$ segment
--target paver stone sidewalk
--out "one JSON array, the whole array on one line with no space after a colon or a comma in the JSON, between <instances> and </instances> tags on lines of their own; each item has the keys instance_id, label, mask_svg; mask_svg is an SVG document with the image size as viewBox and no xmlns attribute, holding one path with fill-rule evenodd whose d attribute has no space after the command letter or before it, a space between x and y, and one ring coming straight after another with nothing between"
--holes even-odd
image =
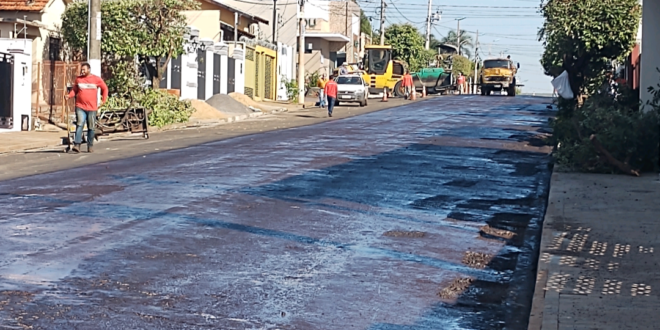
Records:
<instances>
[{"instance_id":1,"label":"paver stone sidewalk","mask_svg":"<svg viewBox=\"0 0 660 330\"><path fill-rule=\"evenodd\" d=\"M660 182L656 173L637 178L621 175L603 175L554 172L552 179L547 212L545 217L534 300L528 329L660 329L660 278L659 274L660 224Z\"/></svg>"}]
</instances>

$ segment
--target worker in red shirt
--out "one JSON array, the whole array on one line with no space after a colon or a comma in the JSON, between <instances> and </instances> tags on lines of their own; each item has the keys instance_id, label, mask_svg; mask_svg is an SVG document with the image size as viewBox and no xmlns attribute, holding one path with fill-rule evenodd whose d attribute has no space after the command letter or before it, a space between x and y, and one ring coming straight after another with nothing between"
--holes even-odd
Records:
<instances>
[{"instance_id":1,"label":"worker in red shirt","mask_svg":"<svg viewBox=\"0 0 660 330\"><path fill-rule=\"evenodd\" d=\"M466 79L462 72L459 72L459 74L457 78L457 87L459 94L465 94L467 93L466 88Z\"/></svg>"},{"instance_id":2,"label":"worker in red shirt","mask_svg":"<svg viewBox=\"0 0 660 330\"><path fill-rule=\"evenodd\" d=\"M410 95L414 92L413 87L414 86L413 82L413 78L410 73L407 69L402 80L402 85L404 88L404 94L407 99L411 99Z\"/></svg>"},{"instance_id":3,"label":"worker in red shirt","mask_svg":"<svg viewBox=\"0 0 660 330\"><path fill-rule=\"evenodd\" d=\"M324 90L327 98L328 104L328 116L332 118L332 114L334 106L336 101L338 88L334 75L329 76L329 80L326 84Z\"/></svg>"},{"instance_id":4,"label":"worker in red shirt","mask_svg":"<svg viewBox=\"0 0 660 330\"><path fill-rule=\"evenodd\" d=\"M79 153L82 140L83 126L87 123L88 132L87 136L88 152L93 152L94 131L97 111L99 106L98 103L98 88L100 88L102 93L102 104L106 102L108 97L108 88L104 81L99 77L90 73L92 67L87 63L83 63L81 69L81 75L77 77L69 94L65 96L67 100L75 96L76 97L75 108L77 120L76 132L72 152Z\"/></svg>"}]
</instances>

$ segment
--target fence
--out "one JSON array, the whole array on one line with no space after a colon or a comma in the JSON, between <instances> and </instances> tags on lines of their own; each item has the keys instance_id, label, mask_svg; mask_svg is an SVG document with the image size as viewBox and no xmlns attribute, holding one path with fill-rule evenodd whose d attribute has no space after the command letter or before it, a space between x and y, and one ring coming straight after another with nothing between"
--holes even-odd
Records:
<instances>
[{"instance_id":1,"label":"fence","mask_svg":"<svg viewBox=\"0 0 660 330\"><path fill-rule=\"evenodd\" d=\"M67 91L67 86L71 86L78 75L80 71L80 62L44 61L45 62L33 64L32 95L32 115L41 119L58 123L65 122L67 113L74 111L74 104L72 100L65 101L64 97Z\"/></svg>"}]
</instances>

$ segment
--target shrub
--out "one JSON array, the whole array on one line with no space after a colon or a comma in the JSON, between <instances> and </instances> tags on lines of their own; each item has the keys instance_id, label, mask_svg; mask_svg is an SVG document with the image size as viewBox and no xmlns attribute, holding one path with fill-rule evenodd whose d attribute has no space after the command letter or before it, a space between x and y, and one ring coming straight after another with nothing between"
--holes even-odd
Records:
<instances>
[{"instance_id":1,"label":"shrub","mask_svg":"<svg viewBox=\"0 0 660 330\"><path fill-rule=\"evenodd\" d=\"M130 94L131 98L127 98L126 95L116 96L110 97L106 103L100 108L103 110L122 110L134 107L142 107L146 109L148 113L148 121L150 126L162 127L170 124L187 122L194 111L193 107L189 101L182 101L176 96L160 90L147 89L147 90L137 92Z\"/></svg>"},{"instance_id":2,"label":"shrub","mask_svg":"<svg viewBox=\"0 0 660 330\"><path fill-rule=\"evenodd\" d=\"M292 79L287 81L285 78L282 78L282 83L285 87L288 100L294 103L298 103L298 95L299 93L298 88L298 84L296 79Z\"/></svg>"},{"instance_id":3,"label":"shrub","mask_svg":"<svg viewBox=\"0 0 660 330\"><path fill-rule=\"evenodd\" d=\"M559 147L555 155L557 163L579 171L602 173L610 173L621 171L633 174L643 171L657 169L660 119L659 93L656 93L656 100L644 109L640 107L637 93L624 87L616 100L605 94L596 94L590 97L580 106L576 108L573 103L564 101L559 103L559 113L553 124L555 142L559 143ZM630 170L625 170L606 156L604 150Z\"/></svg>"}]
</instances>

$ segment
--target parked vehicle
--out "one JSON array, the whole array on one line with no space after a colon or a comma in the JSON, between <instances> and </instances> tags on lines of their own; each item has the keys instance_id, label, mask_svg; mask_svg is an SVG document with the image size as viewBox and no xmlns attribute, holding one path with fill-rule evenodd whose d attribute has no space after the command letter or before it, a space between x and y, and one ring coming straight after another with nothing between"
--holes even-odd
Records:
<instances>
[{"instance_id":1,"label":"parked vehicle","mask_svg":"<svg viewBox=\"0 0 660 330\"><path fill-rule=\"evenodd\" d=\"M342 102L355 102L360 104L360 106L366 106L368 101L368 85L359 74L350 74L337 77L336 80L338 87L337 99L335 105L338 105Z\"/></svg>"}]
</instances>

